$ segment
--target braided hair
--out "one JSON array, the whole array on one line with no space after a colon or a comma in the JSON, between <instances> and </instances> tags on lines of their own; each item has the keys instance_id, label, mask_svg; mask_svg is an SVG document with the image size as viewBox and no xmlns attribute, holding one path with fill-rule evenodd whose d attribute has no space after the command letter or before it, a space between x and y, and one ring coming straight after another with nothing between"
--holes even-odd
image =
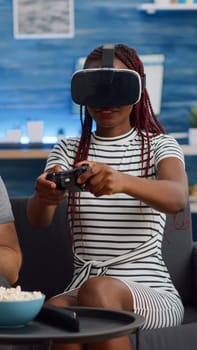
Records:
<instances>
[{"instance_id":1,"label":"braided hair","mask_svg":"<svg viewBox=\"0 0 197 350\"><path fill-rule=\"evenodd\" d=\"M142 91L141 97L138 103L134 105L130 117L131 126L136 128L142 139L142 147L141 154L142 164L144 161L144 152L145 138L147 142L148 154L144 168L145 175L147 177L150 160L149 153L150 155L150 135L157 135L165 132L165 131L154 113L148 93L146 87ZM86 107L80 106L80 117L82 129L82 132L77 153L74 160L74 164L87 159L92 129L92 119ZM137 71L141 77L144 77L144 68L142 62L134 49L122 44L115 45L114 53L115 57L122 61L128 68ZM69 198L69 204L71 207L71 220L72 232L74 226L76 206L80 206L80 193L70 193ZM86 58L84 65L84 69L88 68L90 63L95 61L97 62L101 61L102 57L103 47L99 46L92 51Z\"/></svg>"}]
</instances>

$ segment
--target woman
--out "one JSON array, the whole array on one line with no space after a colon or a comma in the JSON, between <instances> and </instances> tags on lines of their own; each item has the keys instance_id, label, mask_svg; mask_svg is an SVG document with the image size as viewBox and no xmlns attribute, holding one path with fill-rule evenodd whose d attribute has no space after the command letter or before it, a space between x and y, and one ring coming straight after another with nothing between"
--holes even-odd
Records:
<instances>
[{"instance_id":1,"label":"woman","mask_svg":"<svg viewBox=\"0 0 197 350\"><path fill-rule=\"evenodd\" d=\"M36 180L36 190L28 205L28 215L32 224L46 226L51 222L55 209L64 198L66 191L57 190L54 183L46 180L46 172L69 169L73 166L89 165L88 170L78 177L77 183L83 186L83 192L69 193L69 215L72 229L75 258L75 270L72 282L63 294L53 297L49 302L59 306L76 305L108 308L133 311L145 317L144 328L166 327L181 324L183 316L183 306L179 295L172 282L162 257L161 246L165 223L166 213L176 213L185 209L188 192L187 178L184 168L184 158L180 147L172 137L167 135L154 114L146 88L140 93L140 99L134 104L120 105L119 100L115 106L85 106L85 118L82 124L82 134L80 139L72 138L60 141L50 153L44 173ZM135 70L141 78L145 77L143 65L134 49L121 44L115 46L113 65L116 70ZM86 345L85 349L122 349L132 349L128 336L98 343ZM102 46L95 49L86 59L84 69L101 68L103 48ZM78 344L68 349L83 349ZM95 121L96 129L92 132L92 121Z\"/></svg>"}]
</instances>

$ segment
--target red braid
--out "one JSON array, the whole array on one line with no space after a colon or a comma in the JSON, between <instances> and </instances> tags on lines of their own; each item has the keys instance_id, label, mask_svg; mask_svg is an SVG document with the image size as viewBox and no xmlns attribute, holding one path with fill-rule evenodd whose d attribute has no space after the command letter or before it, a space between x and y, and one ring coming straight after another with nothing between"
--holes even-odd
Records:
<instances>
[{"instance_id":1,"label":"red braid","mask_svg":"<svg viewBox=\"0 0 197 350\"><path fill-rule=\"evenodd\" d=\"M148 170L150 162L149 153L150 155L150 132L154 135L165 133L164 129L157 118L153 110L149 96L146 87L145 87L142 93L140 101L136 104L133 107L130 117L131 126L134 126L138 131L142 138L142 149L141 153L142 163L144 162L144 151L145 139L147 140L148 156L144 167L144 176L148 176ZM82 132L77 153L74 162L75 163L82 160L87 160L89 147L92 128L92 119L85 107L85 117L83 122L83 112L81 107L80 111L80 115L82 128ZM122 44L117 44L115 47L115 56L125 64L129 69L133 69L139 73L141 77L144 77L144 67L142 62L134 49ZM87 57L83 68L88 68L89 63L93 61L100 61L102 57L102 46L99 46L90 53ZM72 206L72 228L74 224L74 216L76 200L75 194L71 192L70 197L70 203Z\"/></svg>"}]
</instances>

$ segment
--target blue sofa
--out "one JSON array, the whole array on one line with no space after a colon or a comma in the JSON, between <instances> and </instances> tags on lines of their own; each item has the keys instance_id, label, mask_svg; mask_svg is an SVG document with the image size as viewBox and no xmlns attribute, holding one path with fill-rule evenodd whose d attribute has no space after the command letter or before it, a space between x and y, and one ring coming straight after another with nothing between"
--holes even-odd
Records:
<instances>
[{"instance_id":1,"label":"blue sofa","mask_svg":"<svg viewBox=\"0 0 197 350\"><path fill-rule=\"evenodd\" d=\"M67 209L66 202L61 205L57 208L53 222L47 229L36 229L31 226L27 219L26 212L27 198L11 198L11 202L16 220L16 227L23 253L23 263L18 282L24 290L41 290L48 298L60 292L62 292L71 279L73 271L73 258L71 246L71 239L65 213ZM188 204L186 211L177 215L175 224L173 215L168 215L163 245L163 255L170 272L173 280L182 298L185 308L185 315L183 324L178 327L166 328L140 331L140 350L197 350L197 244L192 241L192 230L190 209ZM135 337L131 336L134 350L135 348Z\"/></svg>"}]
</instances>

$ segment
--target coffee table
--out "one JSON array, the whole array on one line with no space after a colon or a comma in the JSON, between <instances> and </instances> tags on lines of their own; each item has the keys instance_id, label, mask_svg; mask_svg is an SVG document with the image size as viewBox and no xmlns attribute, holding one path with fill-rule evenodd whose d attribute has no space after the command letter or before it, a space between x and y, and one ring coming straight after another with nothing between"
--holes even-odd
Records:
<instances>
[{"instance_id":1,"label":"coffee table","mask_svg":"<svg viewBox=\"0 0 197 350\"><path fill-rule=\"evenodd\" d=\"M7 328L0 328L0 344L8 344L12 345L23 344L32 344L47 343L50 345L53 343L86 343L103 341L104 340L134 333L136 336L136 349L139 349L139 330L144 323L144 319L143 317L130 312L107 309L84 307L72 307L71 309L76 312L79 319L80 328L79 332L75 332L67 330L34 320L23 327Z\"/></svg>"}]
</instances>

